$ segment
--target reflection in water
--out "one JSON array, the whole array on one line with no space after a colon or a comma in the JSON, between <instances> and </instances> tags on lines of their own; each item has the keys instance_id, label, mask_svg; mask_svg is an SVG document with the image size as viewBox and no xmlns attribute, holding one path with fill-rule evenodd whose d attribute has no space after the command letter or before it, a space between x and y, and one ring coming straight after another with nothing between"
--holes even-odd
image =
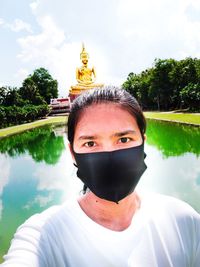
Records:
<instances>
[{"instance_id":1,"label":"reflection in water","mask_svg":"<svg viewBox=\"0 0 200 267\"><path fill-rule=\"evenodd\" d=\"M195 208L199 213L200 211L200 157L200 127L196 127L187 125L154 120L148 120L147 129L147 143L145 146L145 150L147 154L147 158L146 161L148 168L141 180L138 187L141 190L162 193L179 198L187 202Z\"/></svg>"},{"instance_id":2,"label":"reflection in water","mask_svg":"<svg viewBox=\"0 0 200 267\"><path fill-rule=\"evenodd\" d=\"M56 136L56 132L52 131L52 126L44 126L46 127L37 128L33 130L27 131L23 133L11 136L0 140L0 152L8 154L10 157L14 157L27 153L32 156L33 159L37 162L45 161L48 164L56 164L58 161L64 148L65 148L63 138L62 136Z\"/></svg>"},{"instance_id":3,"label":"reflection in water","mask_svg":"<svg viewBox=\"0 0 200 267\"><path fill-rule=\"evenodd\" d=\"M6 252L9 246L10 241L17 227L33 214L40 212L52 205L61 203L66 199L78 195L83 185L76 176L76 170L72 163L71 155L66 146L66 136L64 127L55 128L51 126L39 128L0 140L0 262L2 261L2 257ZM196 210L200 212L200 164L199 160L200 150L200 128L150 120L152 121L148 121L147 142L145 146L147 169L141 180L137 189L143 191L151 191L168 194L184 200L193 206Z\"/></svg>"},{"instance_id":4,"label":"reflection in water","mask_svg":"<svg viewBox=\"0 0 200 267\"><path fill-rule=\"evenodd\" d=\"M187 152L190 152L198 156L200 155L200 127L193 127L186 125L174 123L169 123L161 121L155 120L148 120L147 129L147 144L155 146L159 150L160 150L165 157L182 155Z\"/></svg>"},{"instance_id":5,"label":"reflection in water","mask_svg":"<svg viewBox=\"0 0 200 267\"><path fill-rule=\"evenodd\" d=\"M200 159L191 153L186 153L181 156L164 157L155 147L149 145L145 145L145 152L147 153L147 157L145 161L148 167L145 173L142 177L137 189L144 192L155 192L173 196L183 200L187 202L199 212L200 212L200 184L197 182L200 178Z\"/></svg>"},{"instance_id":6,"label":"reflection in water","mask_svg":"<svg viewBox=\"0 0 200 267\"><path fill-rule=\"evenodd\" d=\"M65 144L66 135L63 128L47 128L34 130L35 140L33 138L33 131L25 133L31 135L29 140L28 135L20 134L23 138L16 139L10 138L12 142L9 143L9 137L6 141L6 145L3 146L5 154L0 154L0 166L3 171L0 171L0 252L0 262L2 261L2 257L6 252L14 233L19 225L23 223L31 215L42 211L50 206L62 203L66 199L80 193L82 186L78 179L75 179L75 168L72 163L70 152L66 148ZM22 144L17 144L16 140L23 140ZM35 144L34 154L32 148L32 144ZM45 150L43 154L41 152L41 146ZM45 156L52 153L48 158ZM42 155L40 158L36 155ZM8 154L12 151L11 156ZM45 137L45 131L47 136Z\"/></svg>"}]
</instances>

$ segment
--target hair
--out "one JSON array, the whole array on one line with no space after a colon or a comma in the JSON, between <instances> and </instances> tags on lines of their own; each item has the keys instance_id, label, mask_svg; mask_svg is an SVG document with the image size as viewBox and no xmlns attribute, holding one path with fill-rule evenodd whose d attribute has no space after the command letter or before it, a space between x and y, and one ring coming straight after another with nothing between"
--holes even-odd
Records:
<instances>
[{"instance_id":1,"label":"hair","mask_svg":"<svg viewBox=\"0 0 200 267\"><path fill-rule=\"evenodd\" d=\"M129 93L125 90L120 87L110 86L106 86L99 88L91 89L85 92L80 95L73 101L67 124L68 128L68 139L73 149L74 138L76 126L81 116L86 108L90 106L95 104L108 103L113 103L122 109L128 112L135 118L139 128L141 135L144 140L144 134L146 130L146 121L141 108L136 99Z\"/></svg>"}]
</instances>

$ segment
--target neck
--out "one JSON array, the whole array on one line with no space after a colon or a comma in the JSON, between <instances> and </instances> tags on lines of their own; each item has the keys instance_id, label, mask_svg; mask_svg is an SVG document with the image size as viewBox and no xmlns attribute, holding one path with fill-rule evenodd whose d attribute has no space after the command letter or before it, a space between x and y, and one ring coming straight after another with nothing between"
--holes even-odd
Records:
<instances>
[{"instance_id":1,"label":"neck","mask_svg":"<svg viewBox=\"0 0 200 267\"><path fill-rule=\"evenodd\" d=\"M90 191L83 196L79 200L79 204L82 209L86 214L90 218L97 223L105 227L114 231L122 231L128 228L136 211L140 208L140 199L138 195L134 192L119 202L119 204L99 198Z\"/></svg>"}]
</instances>

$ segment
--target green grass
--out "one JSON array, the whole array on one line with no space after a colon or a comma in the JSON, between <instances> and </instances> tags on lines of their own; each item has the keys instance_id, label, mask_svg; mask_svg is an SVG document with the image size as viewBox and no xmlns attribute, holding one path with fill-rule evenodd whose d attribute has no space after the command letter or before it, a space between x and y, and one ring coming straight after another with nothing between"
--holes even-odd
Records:
<instances>
[{"instance_id":1,"label":"green grass","mask_svg":"<svg viewBox=\"0 0 200 267\"><path fill-rule=\"evenodd\" d=\"M144 112L145 117L150 119L154 119L170 121L178 122L183 123L196 125L200 125L200 113L180 113L162 112Z\"/></svg>"},{"instance_id":2,"label":"green grass","mask_svg":"<svg viewBox=\"0 0 200 267\"><path fill-rule=\"evenodd\" d=\"M49 124L65 124L67 121L67 116L59 116L57 117L51 117L44 119L39 120L34 122L24 124L10 127L2 129L0 129L0 138L15 134L21 132L38 127Z\"/></svg>"}]
</instances>

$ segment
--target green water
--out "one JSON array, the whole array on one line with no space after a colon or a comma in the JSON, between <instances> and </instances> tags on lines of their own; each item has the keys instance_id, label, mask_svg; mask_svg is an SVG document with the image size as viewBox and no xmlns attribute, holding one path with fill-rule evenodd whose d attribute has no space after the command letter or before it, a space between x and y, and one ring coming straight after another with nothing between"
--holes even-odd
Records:
<instances>
[{"instance_id":1,"label":"green water","mask_svg":"<svg viewBox=\"0 0 200 267\"><path fill-rule=\"evenodd\" d=\"M64 127L57 127L49 126L39 128L0 140L0 263L9 246L10 241L17 227L33 214L41 211L52 205L60 203L73 196L78 195L82 187L81 182L76 177L76 170L72 163L71 157L67 148L67 143L65 129ZM156 121L148 121L147 142L145 146L145 151L147 154L146 163L148 167L138 186L138 190L164 193L182 199L187 202L200 212L200 127L193 127Z\"/></svg>"}]
</instances>

